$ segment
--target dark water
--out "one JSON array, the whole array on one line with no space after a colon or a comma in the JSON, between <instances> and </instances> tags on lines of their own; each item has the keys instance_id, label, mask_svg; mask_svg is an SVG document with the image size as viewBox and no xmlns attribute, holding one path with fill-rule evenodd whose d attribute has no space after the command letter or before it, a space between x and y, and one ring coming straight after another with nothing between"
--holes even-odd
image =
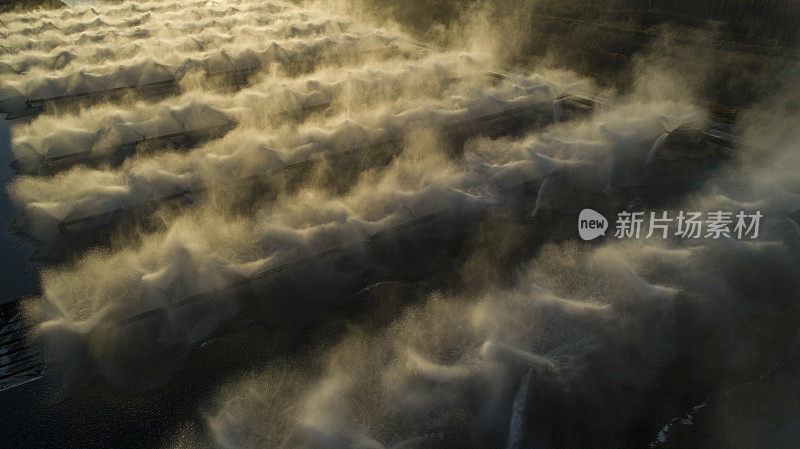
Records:
<instances>
[{"instance_id":1,"label":"dark water","mask_svg":"<svg viewBox=\"0 0 800 449\"><path fill-rule=\"evenodd\" d=\"M11 232L11 224L18 214L7 193L8 185L14 175L9 165L13 159L10 149L10 129L9 122L0 119L0 182L2 186L2 195L0 195L0 287L2 291L0 302L4 303L17 300L37 293L40 289L37 265L26 258L31 250L30 244ZM3 436L0 440L0 447L35 447L57 447L58 440L64 437L66 430L64 416L57 416L41 406L47 395L40 380L0 393L0 402L2 409L0 416L0 426Z\"/></svg>"},{"instance_id":2,"label":"dark water","mask_svg":"<svg viewBox=\"0 0 800 449\"><path fill-rule=\"evenodd\" d=\"M10 302L37 293L40 289L37 264L26 259L30 249L30 244L12 233L10 229L11 224L18 214L7 194L7 187L14 175L9 165L13 159L10 149L10 131L9 122L0 119L0 185L2 185L2 195L0 195L0 284L2 291L0 298L0 303Z\"/></svg>"},{"instance_id":3,"label":"dark water","mask_svg":"<svg viewBox=\"0 0 800 449\"><path fill-rule=\"evenodd\" d=\"M42 381L35 381L23 386L0 392L0 404L2 408L0 415L0 432L3 436L0 440L0 447L59 447L59 440L63 440L68 431L68 421L63 414L54 413L42 406L48 395ZM2 292L0 303L14 301L38 293L40 289L38 266L27 259L31 248L31 244L11 232L11 224L18 214L7 193L8 185L14 175L9 165L14 158L10 150L10 125L6 120L0 119L0 182L2 186L2 195L0 195L0 288Z\"/></svg>"}]
</instances>

